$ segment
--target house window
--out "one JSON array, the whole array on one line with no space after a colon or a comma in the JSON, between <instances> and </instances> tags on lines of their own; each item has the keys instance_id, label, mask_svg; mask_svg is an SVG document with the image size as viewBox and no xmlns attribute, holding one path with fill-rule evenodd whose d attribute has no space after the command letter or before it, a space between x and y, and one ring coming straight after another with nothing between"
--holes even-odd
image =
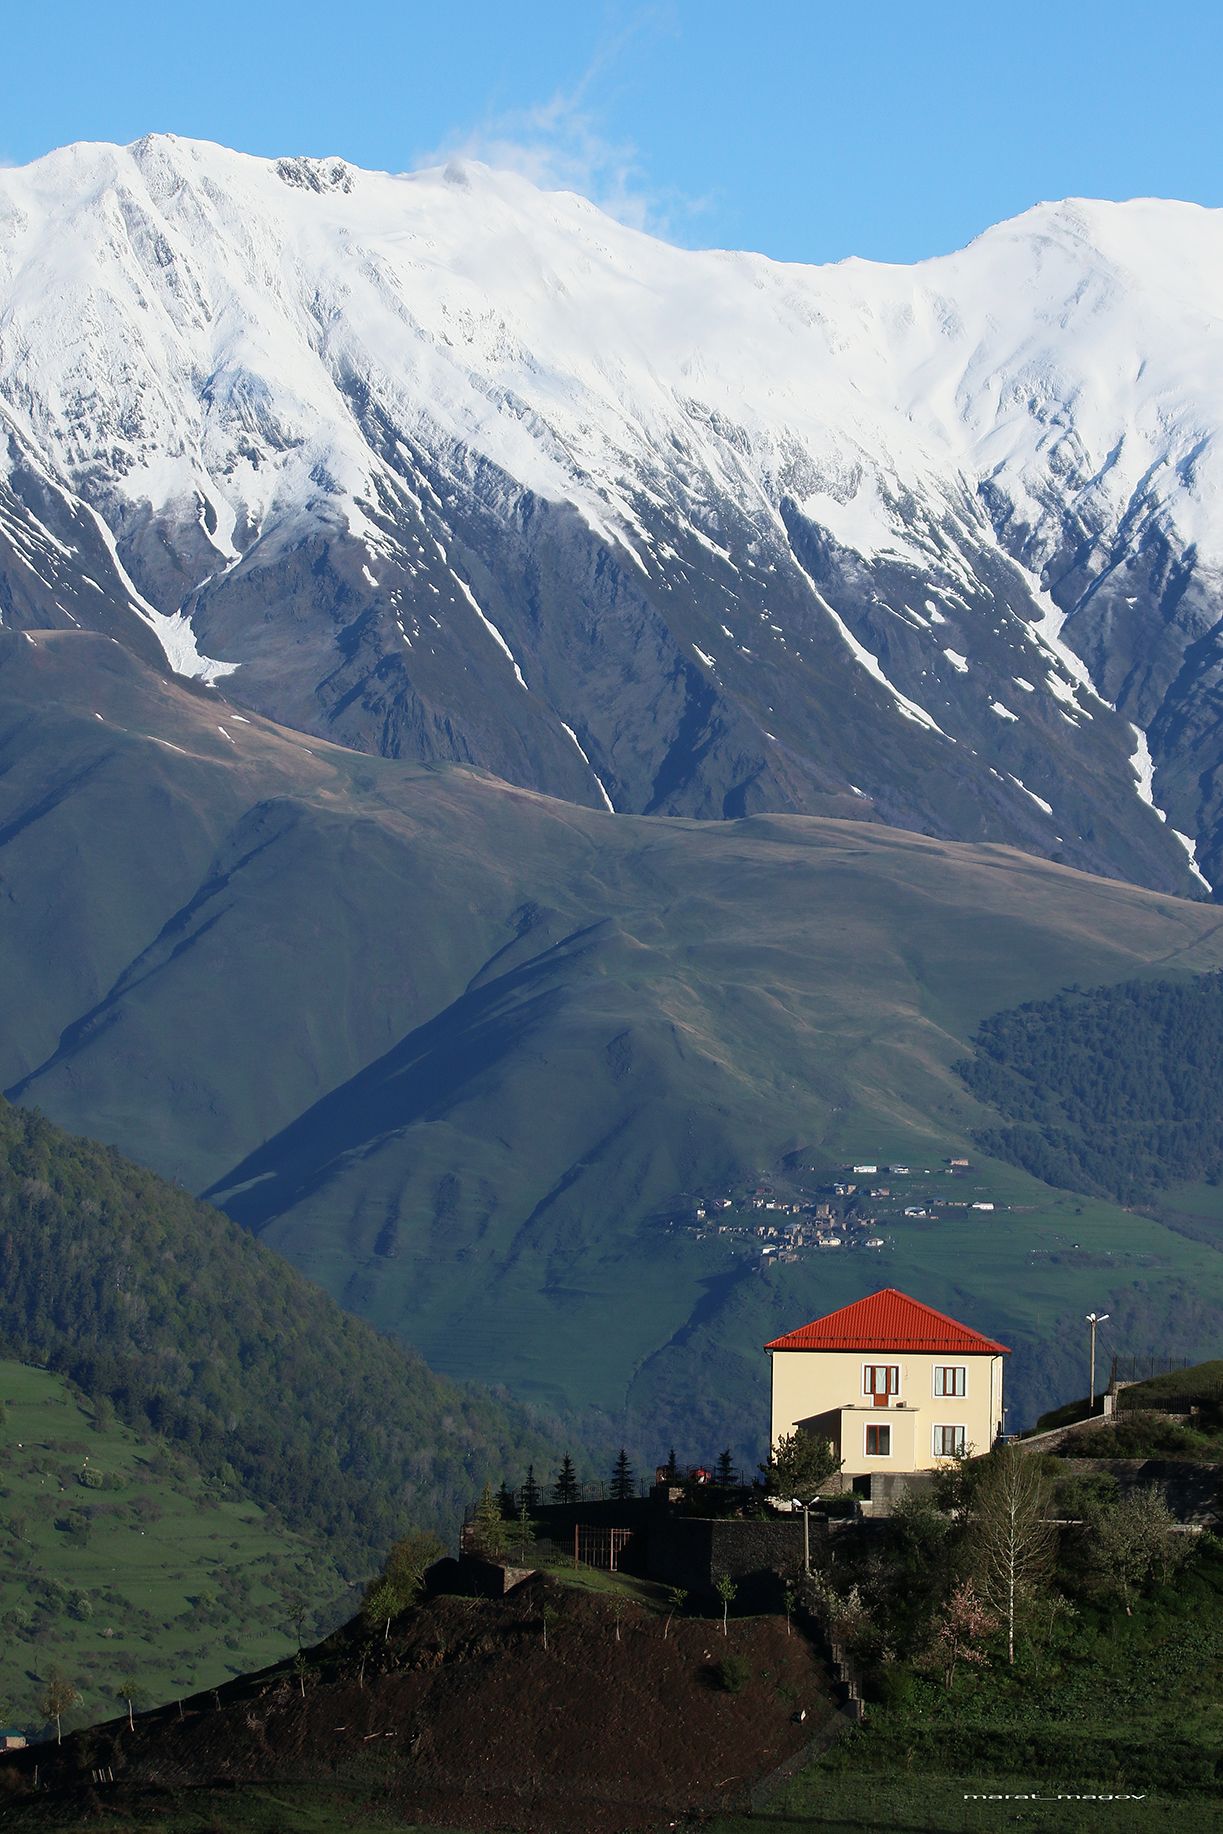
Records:
<instances>
[{"instance_id":1,"label":"house window","mask_svg":"<svg viewBox=\"0 0 1223 1834\"><path fill-rule=\"evenodd\" d=\"M872 1397L875 1406L886 1405L889 1397L899 1395L899 1366L891 1365L863 1365L863 1393Z\"/></svg>"},{"instance_id":2,"label":"house window","mask_svg":"<svg viewBox=\"0 0 1223 1834\"><path fill-rule=\"evenodd\" d=\"M935 1425L933 1429L933 1452L935 1456L963 1456L966 1450L966 1428L961 1425Z\"/></svg>"},{"instance_id":3,"label":"house window","mask_svg":"<svg viewBox=\"0 0 1223 1834\"><path fill-rule=\"evenodd\" d=\"M934 1370L934 1396L964 1397L966 1393L966 1366L936 1366Z\"/></svg>"},{"instance_id":4,"label":"house window","mask_svg":"<svg viewBox=\"0 0 1223 1834\"><path fill-rule=\"evenodd\" d=\"M867 1425L865 1432L865 1452L867 1456L876 1457L890 1456L891 1448L891 1429L889 1425Z\"/></svg>"}]
</instances>

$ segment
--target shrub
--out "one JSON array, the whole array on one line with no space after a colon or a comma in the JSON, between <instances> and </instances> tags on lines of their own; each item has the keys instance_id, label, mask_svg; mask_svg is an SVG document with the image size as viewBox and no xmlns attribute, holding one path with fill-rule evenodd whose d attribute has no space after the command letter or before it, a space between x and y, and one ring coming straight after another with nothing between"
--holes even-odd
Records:
<instances>
[{"instance_id":1,"label":"shrub","mask_svg":"<svg viewBox=\"0 0 1223 1834\"><path fill-rule=\"evenodd\" d=\"M1096 1521L1103 1512L1115 1505L1118 1495L1117 1479L1109 1473L1070 1474L1056 1482L1054 1493L1054 1513L1060 1517L1072 1520Z\"/></svg>"},{"instance_id":2,"label":"shrub","mask_svg":"<svg viewBox=\"0 0 1223 1834\"><path fill-rule=\"evenodd\" d=\"M919 1683L912 1670L896 1662L881 1662L874 1673L872 1691L875 1699L882 1705L900 1709L912 1705L918 1694Z\"/></svg>"},{"instance_id":3,"label":"shrub","mask_svg":"<svg viewBox=\"0 0 1223 1834\"><path fill-rule=\"evenodd\" d=\"M751 1679L751 1670L748 1662L744 1657L729 1653L717 1664L714 1672L717 1685L724 1691L731 1694L738 1694L746 1688Z\"/></svg>"}]
</instances>

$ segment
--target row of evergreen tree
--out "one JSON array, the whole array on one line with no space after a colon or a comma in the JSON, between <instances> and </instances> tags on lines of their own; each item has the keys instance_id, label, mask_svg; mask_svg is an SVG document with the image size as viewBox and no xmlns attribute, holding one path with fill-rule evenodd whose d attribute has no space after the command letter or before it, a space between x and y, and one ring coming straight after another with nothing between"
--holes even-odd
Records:
<instances>
[{"instance_id":1,"label":"row of evergreen tree","mask_svg":"<svg viewBox=\"0 0 1223 1834\"><path fill-rule=\"evenodd\" d=\"M515 1488L503 1479L497 1494L497 1502L503 1519L515 1520L524 1514L532 1516L545 1505L570 1505L589 1499L588 1488L580 1481L571 1455L566 1452L550 1483L541 1484L536 1478L534 1465L529 1463L524 1481ZM639 1494L638 1480L626 1449L621 1446L605 1486L599 1486L606 1496L615 1502L630 1499ZM728 1447L717 1458L707 1480L716 1487L730 1490L743 1482L731 1451ZM673 1447L665 1464L660 1469L667 1484L681 1484L690 1477L690 1472L680 1466Z\"/></svg>"}]
</instances>

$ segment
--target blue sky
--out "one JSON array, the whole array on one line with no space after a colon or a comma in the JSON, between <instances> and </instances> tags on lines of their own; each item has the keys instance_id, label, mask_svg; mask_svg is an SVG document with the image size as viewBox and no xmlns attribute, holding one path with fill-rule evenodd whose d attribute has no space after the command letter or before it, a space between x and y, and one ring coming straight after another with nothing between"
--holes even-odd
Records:
<instances>
[{"instance_id":1,"label":"blue sky","mask_svg":"<svg viewBox=\"0 0 1223 1834\"><path fill-rule=\"evenodd\" d=\"M1023 8L960 4L960 0L835 0L664 0L644 5L530 0L423 5L416 0L200 0L189 8L137 0L10 9L0 79L0 158L20 163L71 139L131 140L152 129L213 139L257 153L339 153L360 164L403 171L456 149L582 190L625 217L686 244L752 247L783 259L830 260L854 253L899 262L957 247L990 223L1050 197L1164 195L1223 205L1217 84L1223 57L1223 6L1207 4L1032 0Z\"/></svg>"}]
</instances>

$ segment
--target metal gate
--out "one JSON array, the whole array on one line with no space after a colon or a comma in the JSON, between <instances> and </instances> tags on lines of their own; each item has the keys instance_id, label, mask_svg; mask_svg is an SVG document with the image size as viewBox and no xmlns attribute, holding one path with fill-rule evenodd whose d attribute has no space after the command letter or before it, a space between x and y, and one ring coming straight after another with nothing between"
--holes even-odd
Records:
<instances>
[{"instance_id":1,"label":"metal gate","mask_svg":"<svg viewBox=\"0 0 1223 1834\"><path fill-rule=\"evenodd\" d=\"M618 1570L621 1553L631 1537L632 1530L626 1528L576 1524L574 1530L574 1562L613 1572Z\"/></svg>"}]
</instances>

